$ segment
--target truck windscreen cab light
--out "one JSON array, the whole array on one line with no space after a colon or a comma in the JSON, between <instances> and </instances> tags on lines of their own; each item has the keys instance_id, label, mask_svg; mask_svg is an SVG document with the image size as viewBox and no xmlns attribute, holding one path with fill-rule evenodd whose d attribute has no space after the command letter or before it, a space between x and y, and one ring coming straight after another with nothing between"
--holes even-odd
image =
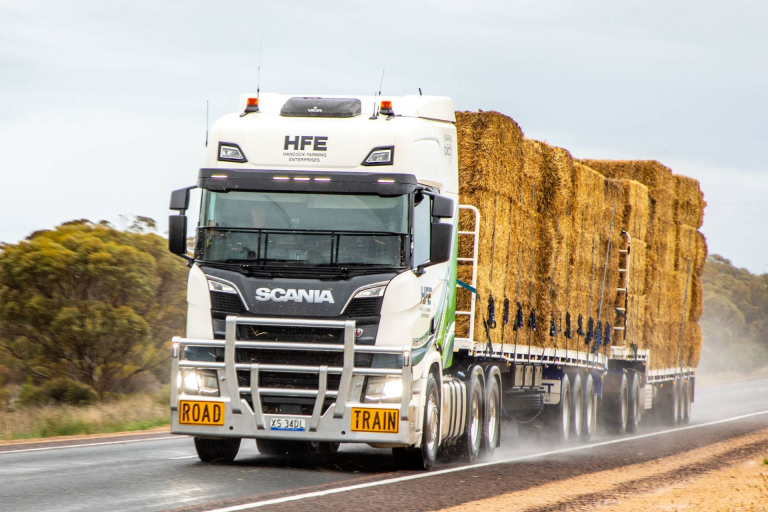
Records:
<instances>
[{"instance_id":1,"label":"truck windscreen cab light","mask_svg":"<svg viewBox=\"0 0 768 512\"><path fill-rule=\"evenodd\" d=\"M242 151L238 145L233 143L219 143L219 151L218 160L223 161L243 163L248 162L244 155Z\"/></svg>"},{"instance_id":2,"label":"truck windscreen cab light","mask_svg":"<svg viewBox=\"0 0 768 512\"><path fill-rule=\"evenodd\" d=\"M367 166L382 165L393 165L394 149L393 145L388 147L378 147L371 150L361 165Z\"/></svg>"}]
</instances>

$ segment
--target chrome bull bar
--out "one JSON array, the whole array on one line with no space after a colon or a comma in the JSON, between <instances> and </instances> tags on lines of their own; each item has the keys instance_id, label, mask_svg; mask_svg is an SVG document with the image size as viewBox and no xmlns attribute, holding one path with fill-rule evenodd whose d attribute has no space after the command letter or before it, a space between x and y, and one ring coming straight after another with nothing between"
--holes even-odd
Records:
<instances>
[{"instance_id":1,"label":"chrome bull bar","mask_svg":"<svg viewBox=\"0 0 768 512\"><path fill-rule=\"evenodd\" d=\"M355 344L355 320L326 320L262 317L240 317L231 315L226 318L225 340L209 340L174 337L172 348L171 410L178 411L179 392L176 380L181 368L211 369L224 370L225 382L219 385L220 396L229 396L231 413L242 414L244 406L249 406L240 395L250 394L253 406L252 410L257 430L266 430L261 400L261 395L292 397L315 397L313 412L309 422L309 432L317 431L326 398L336 398L333 408L333 418L343 418L347 405L353 376L401 376L403 384L400 411L400 420L408 420L409 408L412 392L411 347L383 347ZM237 340L237 329L238 325L330 328L343 329L343 344ZM262 364L256 363L236 363L235 356L237 348L250 349L319 352L343 352L343 366ZM259 386L259 375L262 371L318 374L318 389L268 388ZM402 364L401 368L384 368L354 367L356 353L402 355ZM183 346L224 347L224 362L211 362L182 360ZM327 390L328 374L341 375L338 391ZM250 387L240 387L237 370L250 371Z\"/></svg>"}]
</instances>

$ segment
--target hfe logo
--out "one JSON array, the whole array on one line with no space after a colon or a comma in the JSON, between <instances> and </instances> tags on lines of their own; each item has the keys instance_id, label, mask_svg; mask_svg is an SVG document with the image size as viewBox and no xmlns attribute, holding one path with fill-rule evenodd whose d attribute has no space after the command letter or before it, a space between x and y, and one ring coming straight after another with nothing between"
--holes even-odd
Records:
<instances>
[{"instance_id":1,"label":"hfe logo","mask_svg":"<svg viewBox=\"0 0 768 512\"><path fill-rule=\"evenodd\" d=\"M309 145L312 151L327 151L327 144L328 136L296 136L292 138L289 136L285 136L284 147L286 151L291 147L295 150L305 151Z\"/></svg>"},{"instance_id":2,"label":"hfe logo","mask_svg":"<svg viewBox=\"0 0 768 512\"><path fill-rule=\"evenodd\" d=\"M332 304L335 303L332 294L330 290L285 289L279 288L270 289L268 288L258 288L256 291L256 300L261 301L266 301L285 302L289 301L298 302L321 303L327 302Z\"/></svg>"}]
</instances>

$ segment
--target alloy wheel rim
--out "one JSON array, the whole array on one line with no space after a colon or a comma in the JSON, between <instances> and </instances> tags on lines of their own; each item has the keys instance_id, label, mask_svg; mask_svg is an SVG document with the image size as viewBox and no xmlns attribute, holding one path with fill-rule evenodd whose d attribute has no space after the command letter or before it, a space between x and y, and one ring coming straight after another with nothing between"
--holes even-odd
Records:
<instances>
[{"instance_id":1,"label":"alloy wheel rim","mask_svg":"<svg viewBox=\"0 0 768 512\"><path fill-rule=\"evenodd\" d=\"M429 425L427 447L430 453L431 454L435 453L437 445L438 417L438 410L434 395L430 393L430 399L428 405L428 427Z\"/></svg>"},{"instance_id":2,"label":"alloy wheel rim","mask_svg":"<svg viewBox=\"0 0 768 512\"><path fill-rule=\"evenodd\" d=\"M472 408L471 413L470 432L470 440L474 448L479 440L479 406L476 395L473 394Z\"/></svg>"}]
</instances>

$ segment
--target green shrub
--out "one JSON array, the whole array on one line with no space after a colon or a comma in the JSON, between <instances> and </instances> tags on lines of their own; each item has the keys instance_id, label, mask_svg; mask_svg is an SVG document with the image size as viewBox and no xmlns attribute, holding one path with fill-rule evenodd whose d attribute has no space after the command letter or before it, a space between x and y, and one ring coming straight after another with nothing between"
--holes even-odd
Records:
<instances>
[{"instance_id":1,"label":"green shrub","mask_svg":"<svg viewBox=\"0 0 768 512\"><path fill-rule=\"evenodd\" d=\"M20 403L25 406L36 405L43 405L55 403L74 405L79 406L90 405L96 403L96 395L92 388L86 385L67 378L59 378L45 382L40 386L34 386L31 380L27 381L22 388L20 396Z\"/></svg>"}]
</instances>

